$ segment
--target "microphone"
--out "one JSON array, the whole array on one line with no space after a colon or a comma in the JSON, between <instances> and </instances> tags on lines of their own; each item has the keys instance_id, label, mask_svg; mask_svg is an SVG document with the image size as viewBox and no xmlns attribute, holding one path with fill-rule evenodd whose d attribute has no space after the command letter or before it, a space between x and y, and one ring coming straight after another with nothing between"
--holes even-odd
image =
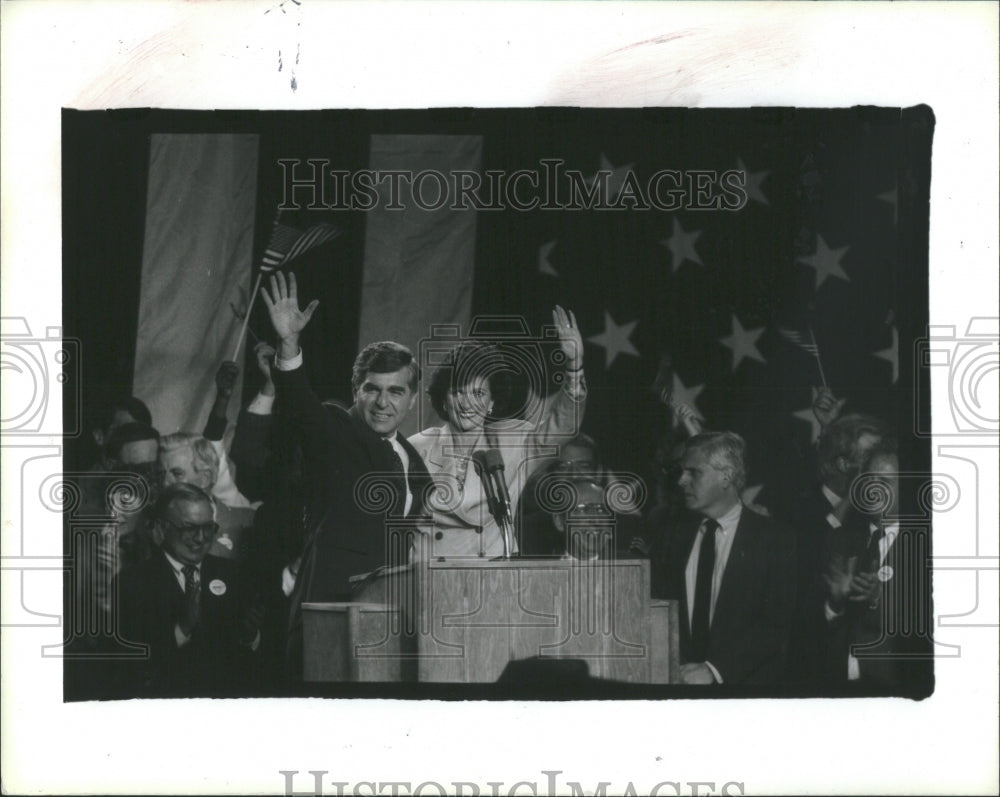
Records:
<instances>
[{"instance_id":1,"label":"microphone","mask_svg":"<svg viewBox=\"0 0 1000 797\"><path fill-rule=\"evenodd\" d=\"M504 474L504 465L501 453L496 449L489 449L474 452L472 456L473 464L486 492L488 506L491 513L502 532L505 552L503 558L509 558L511 553L511 531L512 521L511 502Z\"/></svg>"}]
</instances>

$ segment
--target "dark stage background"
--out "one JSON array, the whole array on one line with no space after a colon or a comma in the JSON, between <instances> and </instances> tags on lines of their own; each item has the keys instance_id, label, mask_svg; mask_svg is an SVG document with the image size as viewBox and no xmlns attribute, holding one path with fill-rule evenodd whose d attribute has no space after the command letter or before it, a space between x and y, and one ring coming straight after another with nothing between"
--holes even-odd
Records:
<instances>
[{"instance_id":1,"label":"dark stage background","mask_svg":"<svg viewBox=\"0 0 1000 797\"><path fill-rule=\"evenodd\" d=\"M662 353L671 355L679 398L691 398L711 428L730 428L746 436L750 455L748 483L757 502L777 508L802 478L814 432L810 419L811 387L821 384L816 360L777 333L778 326L816 335L827 382L850 411L867 411L890 420L900 431L904 467L927 468L930 449L907 431L915 428L913 342L926 331L928 205L933 118L929 108L830 110L549 109L278 112L64 111L63 161L64 333L82 340L85 427L104 397L130 392L134 362L150 134L240 132L260 135L254 262L259 262L284 185L279 159L326 158L333 168L354 171L367 167L371 134L481 134L484 170L539 170L542 158L559 158L565 168L591 175L599 168L613 169L609 184L617 187L629 167L642 187L657 170L746 170L749 201L741 210L479 210L472 314L521 314L536 334L556 302L574 310L586 340L618 329L618 348L587 340L585 369L592 394L583 428L600 443L607 466L650 477L657 438L667 427L664 410L650 389ZM294 265L302 296L320 298L322 310L307 330L308 370L320 394L350 402L349 367L358 348L365 212L300 210L282 218L300 226L329 220L346 230L338 241L310 252ZM261 335L270 328L259 300L250 323ZM80 466L90 453L72 445L67 456ZM251 376L243 385L248 398L256 383Z\"/></svg>"}]
</instances>

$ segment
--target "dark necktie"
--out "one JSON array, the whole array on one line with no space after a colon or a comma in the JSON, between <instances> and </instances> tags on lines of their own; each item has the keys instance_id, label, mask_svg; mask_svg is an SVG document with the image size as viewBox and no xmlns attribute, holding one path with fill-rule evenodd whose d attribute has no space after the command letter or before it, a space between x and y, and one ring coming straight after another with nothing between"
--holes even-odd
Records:
<instances>
[{"instance_id":1,"label":"dark necktie","mask_svg":"<svg viewBox=\"0 0 1000 797\"><path fill-rule=\"evenodd\" d=\"M884 523L880 520L877 525L875 530L870 533L865 555L865 561L866 568L864 572L875 572L881 567L881 555L880 544L885 535Z\"/></svg>"},{"instance_id":2,"label":"dark necktie","mask_svg":"<svg viewBox=\"0 0 1000 797\"><path fill-rule=\"evenodd\" d=\"M706 519L704 523L704 535L701 542L696 575L695 594L691 625L691 660L697 662L706 661L708 653L710 629L710 612L712 589L712 581L716 557L715 538L719 525L714 519Z\"/></svg>"},{"instance_id":3,"label":"dark necktie","mask_svg":"<svg viewBox=\"0 0 1000 797\"><path fill-rule=\"evenodd\" d=\"M389 439L381 438L383 444L387 449L387 462L394 475L392 480L395 488L397 498L393 505L392 514L398 516L402 516L405 510L407 490L407 485L405 469L401 458Z\"/></svg>"},{"instance_id":4,"label":"dark necktie","mask_svg":"<svg viewBox=\"0 0 1000 797\"><path fill-rule=\"evenodd\" d=\"M200 601L200 575L196 567L192 565L184 565L182 569L185 581L185 585L184 592L188 618L196 618L199 616L198 605Z\"/></svg>"}]
</instances>

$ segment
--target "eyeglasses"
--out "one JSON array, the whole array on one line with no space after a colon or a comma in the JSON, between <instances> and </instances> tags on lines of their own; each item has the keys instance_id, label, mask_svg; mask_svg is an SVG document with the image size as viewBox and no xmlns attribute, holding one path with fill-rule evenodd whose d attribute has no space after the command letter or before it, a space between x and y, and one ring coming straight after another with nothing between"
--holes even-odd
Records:
<instances>
[{"instance_id":1,"label":"eyeglasses","mask_svg":"<svg viewBox=\"0 0 1000 797\"><path fill-rule=\"evenodd\" d=\"M177 532L182 538L192 540L201 536L207 539L212 539L219 532L219 525L214 522L198 525L179 525L165 519L165 524L169 526Z\"/></svg>"}]
</instances>

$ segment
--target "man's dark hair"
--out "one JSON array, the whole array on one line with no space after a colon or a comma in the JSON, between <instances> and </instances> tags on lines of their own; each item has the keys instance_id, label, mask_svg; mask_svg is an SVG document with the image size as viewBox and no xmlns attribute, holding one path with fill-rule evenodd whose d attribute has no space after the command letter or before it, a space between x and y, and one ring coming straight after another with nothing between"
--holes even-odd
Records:
<instances>
[{"instance_id":1,"label":"man's dark hair","mask_svg":"<svg viewBox=\"0 0 1000 797\"><path fill-rule=\"evenodd\" d=\"M163 488L159 493L153 508L152 520L156 521L163 520L172 505L178 501L197 502L205 502L211 505L213 501L208 494L198 486L185 483L177 482Z\"/></svg>"},{"instance_id":2,"label":"man's dark hair","mask_svg":"<svg viewBox=\"0 0 1000 797\"><path fill-rule=\"evenodd\" d=\"M486 377L494 403L494 415L502 416L506 410L511 388L509 372L503 355L497 347L485 341L469 340L461 343L449 352L442 363L432 373L427 391L434 409L441 418L447 419L445 400L450 391L464 388L475 379Z\"/></svg>"},{"instance_id":3,"label":"man's dark hair","mask_svg":"<svg viewBox=\"0 0 1000 797\"><path fill-rule=\"evenodd\" d=\"M398 343L390 341L370 343L360 351L354 362L352 372L352 391L357 392L369 373L393 373L407 367L410 372L408 384L412 392L416 392L419 378L419 367L410 349Z\"/></svg>"},{"instance_id":4,"label":"man's dark hair","mask_svg":"<svg viewBox=\"0 0 1000 797\"><path fill-rule=\"evenodd\" d=\"M150 411L144 402L134 396L119 398L111 402L107 407L100 420L102 430L107 430L112 423L118 411L126 412L138 423L150 428L153 424Z\"/></svg>"},{"instance_id":5,"label":"man's dark hair","mask_svg":"<svg viewBox=\"0 0 1000 797\"><path fill-rule=\"evenodd\" d=\"M114 429L105 444L104 449L105 457L110 460L119 461L121 450L126 444L147 440L152 440L159 443L160 437L158 431L147 424L139 423L128 423Z\"/></svg>"}]
</instances>

